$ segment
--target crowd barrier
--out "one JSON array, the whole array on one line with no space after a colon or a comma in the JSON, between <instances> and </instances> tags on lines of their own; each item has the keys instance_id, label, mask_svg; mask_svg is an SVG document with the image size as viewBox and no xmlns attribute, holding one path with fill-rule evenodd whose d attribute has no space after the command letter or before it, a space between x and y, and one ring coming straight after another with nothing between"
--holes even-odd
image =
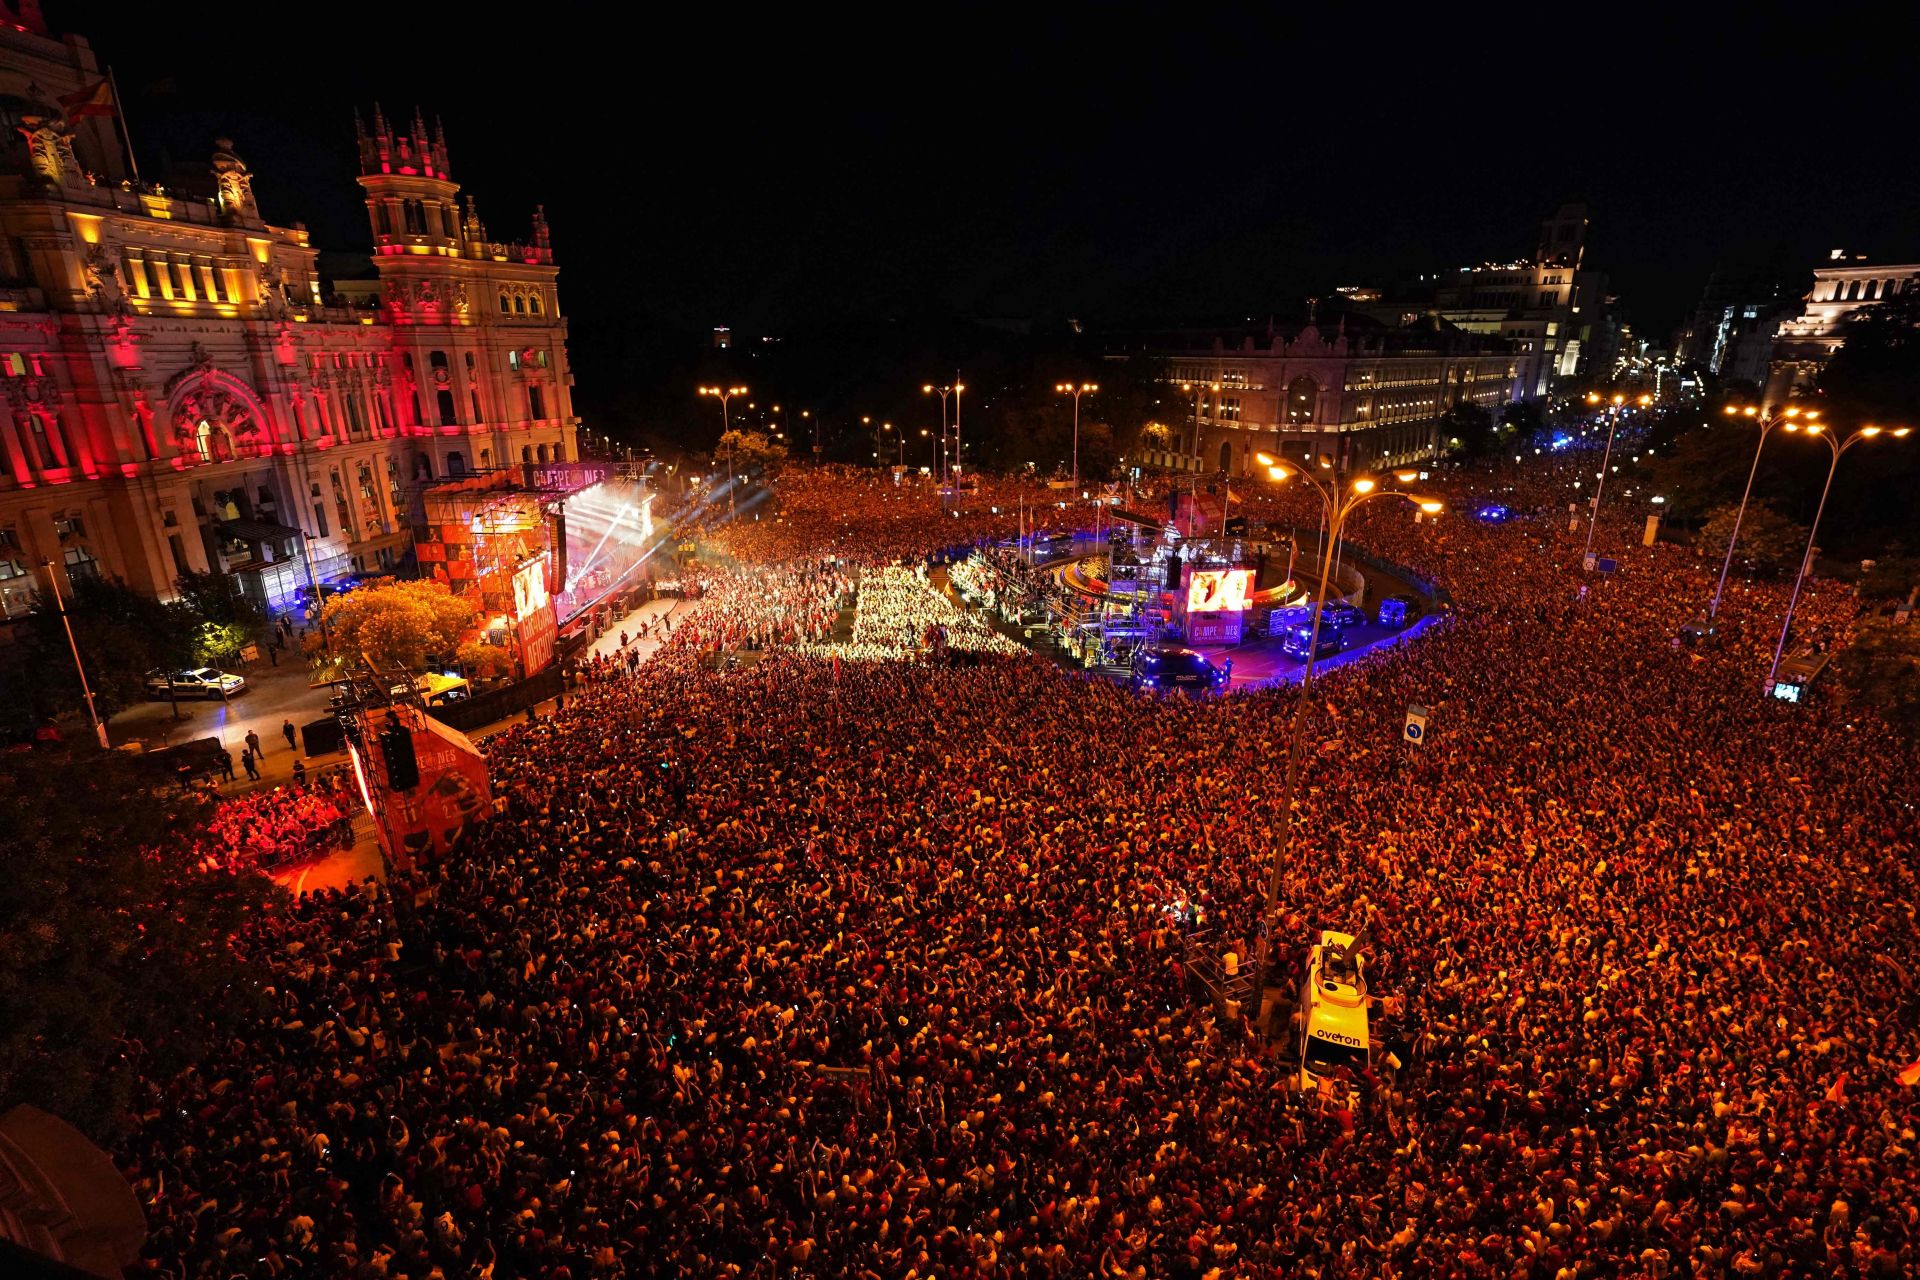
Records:
<instances>
[{"instance_id":1,"label":"crowd barrier","mask_svg":"<svg viewBox=\"0 0 1920 1280\"><path fill-rule=\"evenodd\" d=\"M524 710L530 706L557 697L564 687L562 670L555 664L527 679L487 691L459 701L429 708L429 714L446 726L468 733Z\"/></svg>"}]
</instances>

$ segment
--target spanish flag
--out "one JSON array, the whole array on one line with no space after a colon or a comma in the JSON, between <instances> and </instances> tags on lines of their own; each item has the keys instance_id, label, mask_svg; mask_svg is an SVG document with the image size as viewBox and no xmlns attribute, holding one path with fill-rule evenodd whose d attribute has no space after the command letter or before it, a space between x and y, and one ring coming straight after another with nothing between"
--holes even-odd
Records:
<instances>
[{"instance_id":1,"label":"spanish flag","mask_svg":"<svg viewBox=\"0 0 1920 1280\"><path fill-rule=\"evenodd\" d=\"M93 85L85 88L74 94L64 96L59 99L69 121L89 116L107 116L116 114L117 109L110 81L102 79Z\"/></svg>"}]
</instances>

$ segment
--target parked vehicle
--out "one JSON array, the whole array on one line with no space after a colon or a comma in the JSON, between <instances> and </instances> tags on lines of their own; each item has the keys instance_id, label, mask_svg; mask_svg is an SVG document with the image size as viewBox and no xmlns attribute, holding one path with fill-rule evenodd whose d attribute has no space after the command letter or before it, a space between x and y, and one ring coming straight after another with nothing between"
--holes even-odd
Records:
<instances>
[{"instance_id":1,"label":"parked vehicle","mask_svg":"<svg viewBox=\"0 0 1920 1280\"><path fill-rule=\"evenodd\" d=\"M1282 649L1286 655L1304 659L1312 646L1315 658L1324 658L1338 655L1344 646L1341 629L1323 621L1316 646L1314 642L1312 623L1304 624L1294 624L1287 629L1283 636Z\"/></svg>"},{"instance_id":2,"label":"parked vehicle","mask_svg":"<svg viewBox=\"0 0 1920 1280\"><path fill-rule=\"evenodd\" d=\"M1382 600L1378 606L1377 619L1379 625L1397 630L1406 627L1415 617L1415 603L1412 597L1405 595L1393 595Z\"/></svg>"},{"instance_id":3,"label":"parked vehicle","mask_svg":"<svg viewBox=\"0 0 1920 1280\"><path fill-rule=\"evenodd\" d=\"M1228 670L1213 665L1204 655L1190 648L1163 645L1142 647L1135 652L1129 683L1135 689L1169 690L1176 689L1199 693L1225 689L1229 679Z\"/></svg>"},{"instance_id":4,"label":"parked vehicle","mask_svg":"<svg viewBox=\"0 0 1920 1280\"><path fill-rule=\"evenodd\" d=\"M149 676L146 687L150 696L155 699L165 699L169 697L195 697L218 698L235 696L246 691L248 687L246 679L240 675L222 672L212 668L200 668L170 673L156 672Z\"/></svg>"}]
</instances>

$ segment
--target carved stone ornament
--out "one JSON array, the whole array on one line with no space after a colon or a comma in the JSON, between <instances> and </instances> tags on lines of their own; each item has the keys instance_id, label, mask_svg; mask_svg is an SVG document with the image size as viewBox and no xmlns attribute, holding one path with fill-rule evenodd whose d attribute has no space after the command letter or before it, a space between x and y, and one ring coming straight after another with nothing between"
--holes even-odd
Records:
<instances>
[{"instance_id":1,"label":"carved stone ornament","mask_svg":"<svg viewBox=\"0 0 1920 1280\"><path fill-rule=\"evenodd\" d=\"M256 270L259 284L261 301L268 318L277 321L287 320L292 312L285 294L283 274L277 266L268 263L259 265Z\"/></svg>"},{"instance_id":2,"label":"carved stone ornament","mask_svg":"<svg viewBox=\"0 0 1920 1280\"><path fill-rule=\"evenodd\" d=\"M236 438L254 435L261 427L248 403L233 392L216 384L201 384L182 394L175 402L172 425L175 435L183 440L195 440L203 423L211 430Z\"/></svg>"},{"instance_id":3,"label":"carved stone ornament","mask_svg":"<svg viewBox=\"0 0 1920 1280\"><path fill-rule=\"evenodd\" d=\"M133 310L125 292L115 257L109 248L103 244L95 243L86 246L82 259L87 294L106 314L119 317L131 316Z\"/></svg>"}]
</instances>

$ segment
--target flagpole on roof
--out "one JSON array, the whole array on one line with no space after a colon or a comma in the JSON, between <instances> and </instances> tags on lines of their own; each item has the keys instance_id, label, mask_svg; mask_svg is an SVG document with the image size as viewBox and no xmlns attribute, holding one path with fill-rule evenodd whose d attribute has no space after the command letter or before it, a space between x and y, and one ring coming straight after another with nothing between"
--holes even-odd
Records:
<instances>
[{"instance_id":1,"label":"flagpole on roof","mask_svg":"<svg viewBox=\"0 0 1920 1280\"><path fill-rule=\"evenodd\" d=\"M141 184L137 160L127 127L123 101L112 66L107 67L108 79L114 102L114 114L119 123L130 169L136 186Z\"/></svg>"}]
</instances>

